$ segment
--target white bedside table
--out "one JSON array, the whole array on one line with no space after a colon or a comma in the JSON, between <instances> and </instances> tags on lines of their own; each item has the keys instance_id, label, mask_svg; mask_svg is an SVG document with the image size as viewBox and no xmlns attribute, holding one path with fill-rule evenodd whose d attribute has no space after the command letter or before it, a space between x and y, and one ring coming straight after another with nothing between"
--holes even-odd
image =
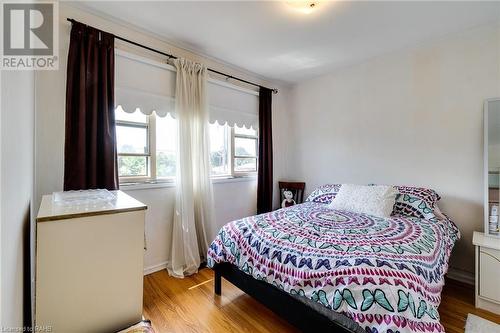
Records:
<instances>
[{"instance_id":1,"label":"white bedside table","mask_svg":"<svg viewBox=\"0 0 500 333\"><path fill-rule=\"evenodd\" d=\"M500 238L489 237L480 232L474 232L473 237L473 243L475 246L475 306L495 313L500 315Z\"/></svg>"},{"instance_id":2,"label":"white bedside table","mask_svg":"<svg viewBox=\"0 0 500 333\"><path fill-rule=\"evenodd\" d=\"M143 302L143 270L145 213L147 206L121 191L112 191L115 196L113 200L100 203L65 205L54 203L52 195L43 196L37 218L36 241L36 278L35 323L37 327L50 327L53 332L114 332L138 322L142 319Z\"/></svg>"}]
</instances>

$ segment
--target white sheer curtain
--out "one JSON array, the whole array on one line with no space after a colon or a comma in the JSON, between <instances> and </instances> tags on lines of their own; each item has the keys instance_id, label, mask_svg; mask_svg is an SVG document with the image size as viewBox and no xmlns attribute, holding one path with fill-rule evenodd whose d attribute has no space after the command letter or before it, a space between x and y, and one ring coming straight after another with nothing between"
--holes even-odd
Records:
<instances>
[{"instance_id":1,"label":"white sheer curtain","mask_svg":"<svg viewBox=\"0 0 500 333\"><path fill-rule=\"evenodd\" d=\"M174 64L177 70L176 81L175 106L177 115L179 130L176 188L176 199L172 229L171 252L167 267L169 274L176 277L183 277L197 272L201 261L206 256L208 244L205 227L214 221L213 197L210 173L208 131L208 103L206 94L207 84L207 70L205 66L182 59L175 59Z\"/></svg>"}]
</instances>

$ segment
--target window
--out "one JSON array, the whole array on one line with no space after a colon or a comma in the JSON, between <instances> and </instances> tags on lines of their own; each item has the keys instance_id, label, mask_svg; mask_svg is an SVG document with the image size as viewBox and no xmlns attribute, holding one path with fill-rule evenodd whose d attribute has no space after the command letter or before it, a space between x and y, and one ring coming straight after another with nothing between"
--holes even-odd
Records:
<instances>
[{"instance_id":1,"label":"window","mask_svg":"<svg viewBox=\"0 0 500 333\"><path fill-rule=\"evenodd\" d=\"M143 114L137 110L132 113L126 113L119 105L115 110L119 176L121 182L154 181L159 179L164 180L175 177L176 167L176 148L177 128L176 121L168 115L165 117L159 117L154 113L148 116Z\"/></svg>"},{"instance_id":2,"label":"window","mask_svg":"<svg viewBox=\"0 0 500 333\"><path fill-rule=\"evenodd\" d=\"M211 172L213 176L226 176L231 175L231 172L229 160L230 154L230 130L229 126L225 125L219 125L218 123L214 123L209 125L210 147L210 154Z\"/></svg>"},{"instance_id":3,"label":"window","mask_svg":"<svg viewBox=\"0 0 500 333\"><path fill-rule=\"evenodd\" d=\"M119 176L121 183L132 182L148 182L173 180L176 174L177 152L177 122L169 115L162 117L157 116L154 112L150 115L144 115L138 110L132 113L127 113L119 105L115 110ZM211 172L213 177L241 176L257 172L257 160L258 142L257 131L252 128L248 129L243 127L214 124L209 124L210 154Z\"/></svg>"},{"instance_id":4,"label":"window","mask_svg":"<svg viewBox=\"0 0 500 333\"><path fill-rule=\"evenodd\" d=\"M238 127L236 125L232 128L227 125L220 125L216 123L210 125L210 160L212 168L212 176L238 176L251 174L257 172L257 160L258 142L257 131L252 128Z\"/></svg>"},{"instance_id":5,"label":"window","mask_svg":"<svg viewBox=\"0 0 500 333\"><path fill-rule=\"evenodd\" d=\"M258 141L257 130L252 128L248 129L244 127L239 127L235 125L233 130L234 154L233 158L234 160L234 174L249 173L256 172L257 170Z\"/></svg>"},{"instance_id":6,"label":"window","mask_svg":"<svg viewBox=\"0 0 500 333\"><path fill-rule=\"evenodd\" d=\"M124 112L122 108L118 107L115 111L118 161L119 176L129 178L135 177L142 178L149 176L150 152L150 142L149 138L150 126L148 117L139 112L129 113Z\"/></svg>"},{"instance_id":7,"label":"window","mask_svg":"<svg viewBox=\"0 0 500 333\"><path fill-rule=\"evenodd\" d=\"M125 183L165 181L173 180L179 170L176 170L178 161L177 150L177 120L171 117L175 112L175 92L176 72L173 67L162 62L119 50L115 52L115 103L120 106L116 108L116 128L120 182ZM259 98L257 92L209 79L207 86L210 122L209 131L211 173L212 177L242 176L255 173L257 169L258 144L257 131L251 128L238 127L233 124L253 125L257 129L258 120ZM219 125L216 120L226 125Z\"/></svg>"}]
</instances>

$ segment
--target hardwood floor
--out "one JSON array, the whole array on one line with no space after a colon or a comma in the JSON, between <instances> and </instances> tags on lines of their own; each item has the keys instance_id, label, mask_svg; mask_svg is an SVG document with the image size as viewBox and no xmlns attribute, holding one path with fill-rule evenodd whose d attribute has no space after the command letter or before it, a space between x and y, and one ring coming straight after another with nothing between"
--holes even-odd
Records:
<instances>
[{"instance_id":1,"label":"hardwood floor","mask_svg":"<svg viewBox=\"0 0 500 333\"><path fill-rule=\"evenodd\" d=\"M151 320L157 333L169 332L246 332L250 333L257 332L298 332L297 330L256 301L226 281L222 284L223 296L215 296L213 292L213 271L206 268L194 275L183 279L170 278L165 270L146 276L144 282L144 317Z\"/></svg>"},{"instance_id":2,"label":"hardwood floor","mask_svg":"<svg viewBox=\"0 0 500 333\"><path fill-rule=\"evenodd\" d=\"M485 310L475 308L474 303L474 287L448 278L442 293L442 300L439 309L442 324L443 324L447 333L463 332L468 312L496 323L500 325L500 316Z\"/></svg>"},{"instance_id":3,"label":"hardwood floor","mask_svg":"<svg viewBox=\"0 0 500 333\"><path fill-rule=\"evenodd\" d=\"M165 270L146 276L144 280L144 317L151 320L157 333L174 332L268 332L273 333L280 332L297 332L299 331L259 303L226 281L223 281L222 296L215 296L213 292L213 272L206 268L193 276L183 279L170 278ZM452 280L447 280L442 296L442 302L439 309L441 320L447 332L463 332L466 318L468 313L472 313L489 320L500 324L500 316L486 311L475 308L473 304L474 292L472 287Z\"/></svg>"}]
</instances>

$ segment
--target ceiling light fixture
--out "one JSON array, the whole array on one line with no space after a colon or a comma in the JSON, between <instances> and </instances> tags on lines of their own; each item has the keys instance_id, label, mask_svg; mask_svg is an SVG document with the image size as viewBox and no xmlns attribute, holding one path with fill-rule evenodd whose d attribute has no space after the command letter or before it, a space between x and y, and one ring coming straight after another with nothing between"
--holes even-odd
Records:
<instances>
[{"instance_id":1,"label":"ceiling light fixture","mask_svg":"<svg viewBox=\"0 0 500 333\"><path fill-rule=\"evenodd\" d=\"M311 1L295 0L293 1L286 1L286 4L291 8L296 11L300 12L304 14L309 14L315 10L318 6L319 5L319 1Z\"/></svg>"}]
</instances>

